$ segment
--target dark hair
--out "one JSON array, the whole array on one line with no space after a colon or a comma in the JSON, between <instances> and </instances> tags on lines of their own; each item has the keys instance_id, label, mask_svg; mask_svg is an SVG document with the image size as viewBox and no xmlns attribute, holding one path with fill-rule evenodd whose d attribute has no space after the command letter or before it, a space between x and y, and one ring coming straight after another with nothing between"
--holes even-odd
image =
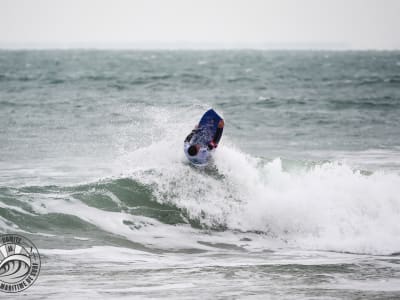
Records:
<instances>
[{"instance_id":1,"label":"dark hair","mask_svg":"<svg viewBox=\"0 0 400 300\"><path fill-rule=\"evenodd\" d=\"M198 153L198 149L197 149L196 145L192 145L188 148L188 152L190 156L193 156L197 154Z\"/></svg>"}]
</instances>

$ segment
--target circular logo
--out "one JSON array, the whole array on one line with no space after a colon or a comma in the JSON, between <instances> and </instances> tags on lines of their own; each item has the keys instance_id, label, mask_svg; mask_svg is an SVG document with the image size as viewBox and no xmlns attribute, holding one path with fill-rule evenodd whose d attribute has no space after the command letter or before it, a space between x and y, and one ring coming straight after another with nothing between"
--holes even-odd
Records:
<instances>
[{"instance_id":1,"label":"circular logo","mask_svg":"<svg viewBox=\"0 0 400 300\"><path fill-rule=\"evenodd\" d=\"M8 293L16 293L25 290L33 284L39 275L41 264L39 252L34 244L26 238L22 236L14 234L0 235L0 291Z\"/></svg>"}]
</instances>

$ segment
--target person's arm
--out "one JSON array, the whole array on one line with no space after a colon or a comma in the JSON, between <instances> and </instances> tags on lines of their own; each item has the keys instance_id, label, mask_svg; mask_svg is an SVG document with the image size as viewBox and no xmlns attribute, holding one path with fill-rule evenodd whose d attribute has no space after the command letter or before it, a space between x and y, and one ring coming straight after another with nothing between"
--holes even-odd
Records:
<instances>
[{"instance_id":1,"label":"person's arm","mask_svg":"<svg viewBox=\"0 0 400 300\"><path fill-rule=\"evenodd\" d=\"M186 138L184 141L185 142L190 142L190 141L195 133L198 131L198 125L195 126L195 127L191 132Z\"/></svg>"},{"instance_id":2,"label":"person's arm","mask_svg":"<svg viewBox=\"0 0 400 300\"><path fill-rule=\"evenodd\" d=\"M217 147L222 135L224 126L224 121L223 119L218 123L218 127L214 136L212 140L209 144L209 146L210 150Z\"/></svg>"}]
</instances>

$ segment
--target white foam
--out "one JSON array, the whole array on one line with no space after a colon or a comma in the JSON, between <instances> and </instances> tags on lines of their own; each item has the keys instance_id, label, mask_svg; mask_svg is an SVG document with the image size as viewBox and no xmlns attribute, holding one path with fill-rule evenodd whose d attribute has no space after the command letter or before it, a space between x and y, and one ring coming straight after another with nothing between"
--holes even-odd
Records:
<instances>
[{"instance_id":1,"label":"white foam","mask_svg":"<svg viewBox=\"0 0 400 300\"><path fill-rule=\"evenodd\" d=\"M238 226L243 230L260 230L270 232L281 238L287 239L289 243L303 247L328 250L361 252L366 253L388 253L400 251L400 241L397 237L400 233L400 176L393 173L376 172L370 176L363 175L358 171L352 170L349 166L337 163L326 163L310 168L290 172L282 170L282 161L278 158L262 166L254 158L239 159L241 154L231 149L221 154L217 163L219 169L238 185L246 196L242 198L245 204L241 213L232 215L230 223L233 227ZM236 219L241 221L235 224Z\"/></svg>"},{"instance_id":2,"label":"white foam","mask_svg":"<svg viewBox=\"0 0 400 300\"><path fill-rule=\"evenodd\" d=\"M376 173L370 176L363 175L359 172L355 172L346 165L341 165L337 163L327 163L313 167L312 169L295 172L284 172L279 158L262 167L255 167L251 174L252 180L246 182L244 187L248 196L243 214L233 217L241 219L240 227L244 230L257 230L270 231L281 238L286 239L292 244L307 248L368 253L392 253L400 250L400 241L397 237L400 233L400 198L399 193L400 177L395 174ZM258 172L258 177L253 174Z\"/></svg>"}]
</instances>

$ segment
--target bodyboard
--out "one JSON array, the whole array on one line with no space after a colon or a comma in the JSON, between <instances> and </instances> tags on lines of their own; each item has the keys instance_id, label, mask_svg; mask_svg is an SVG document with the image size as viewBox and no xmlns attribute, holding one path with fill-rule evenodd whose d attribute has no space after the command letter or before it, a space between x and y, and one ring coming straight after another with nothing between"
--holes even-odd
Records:
<instances>
[{"instance_id":1,"label":"bodyboard","mask_svg":"<svg viewBox=\"0 0 400 300\"><path fill-rule=\"evenodd\" d=\"M209 142L211 142L217 130L219 122L223 119L212 109L210 109L206 112L205 112L200 121L198 125L198 129L199 131L195 138L192 140L192 144L195 143L207 146Z\"/></svg>"}]
</instances>

